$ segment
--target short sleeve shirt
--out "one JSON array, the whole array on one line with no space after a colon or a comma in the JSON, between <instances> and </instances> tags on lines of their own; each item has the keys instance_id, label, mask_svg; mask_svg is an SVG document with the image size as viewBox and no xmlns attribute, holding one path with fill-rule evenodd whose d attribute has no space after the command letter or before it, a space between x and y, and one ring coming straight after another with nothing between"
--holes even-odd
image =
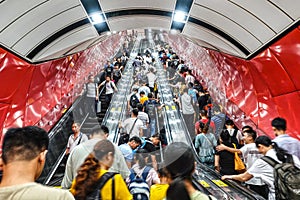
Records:
<instances>
[{"instance_id":1,"label":"short sleeve shirt","mask_svg":"<svg viewBox=\"0 0 300 200\"><path fill-rule=\"evenodd\" d=\"M140 129L144 128L143 127L143 123L140 119L134 118L129 118L123 121L125 122L122 123L122 127L126 130L126 133L130 133L130 139L133 136L138 136L138 138L140 133ZM130 131L132 127L133 127L132 132L131 130L131 134ZM134 123L136 119L136 123L134 125Z\"/></svg>"},{"instance_id":2,"label":"short sleeve shirt","mask_svg":"<svg viewBox=\"0 0 300 200\"><path fill-rule=\"evenodd\" d=\"M75 140L74 135L75 134L70 135L69 139L68 140L67 148L69 148L69 152L73 152L71 151L79 144L84 142L88 140L88 139L87 135L86 135L82 133L80 133L78 137Z\"/></svg>"}]
</instances>

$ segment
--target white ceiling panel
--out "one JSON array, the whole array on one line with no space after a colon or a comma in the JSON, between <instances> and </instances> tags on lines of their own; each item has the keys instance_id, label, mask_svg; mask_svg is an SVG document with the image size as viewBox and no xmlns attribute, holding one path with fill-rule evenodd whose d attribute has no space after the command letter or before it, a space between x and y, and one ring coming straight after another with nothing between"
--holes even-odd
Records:
<instances>
[{"instance_id":1,"label":"white ceiling panel","mask_svg":"<svg viewBox=\"0 0 300 200\"><path fill-rule=\"evenodd\" d=\"M111 30L116 31L120 31L130 29L148 28L165 29L170 29L170 18L166 17L152 16L138 15L134 17L127 16L129 17L115 18L111 18L111 20L109 20L109 23Z\"/></svg>"},{"instance_id":2,"label":"white ceiling panel","mask_svg":"<svg viewBox=\"0 0 300 200\"><path fill-rule=\"evenodd\" d=\"M211 31L202 27L197 26L192 24L186 24L184 31L184 35L185 35L192 38L198 38L201 40L205 41L209 41L208 43L212 46L213 46L219 49L223 49L237 56L245 56L239 49L229 42L223 38Z\"/></svg>"},{"instance_id":3,"label":"white ceiling panel","mask_svg":"<svg viewBox=\"0 0 300 200\"><path fill-rule=\"evenodd\" d=\"M146 9L144 8L153 9L157 9L162 10L173 11L173 10L175 7L176 0L133 0L127 1L105 0L101 0L100 3L101 7L104 12L120 10L135 9Z\"/></svg>"},{"instance_id":4,"label":"white ceiling panel","mask_svg":"<svg viewBox=\"0 0 300 200\"><path fill-rule=\"evenodd\" d=\"M58 15L63 12L74 7L74 6L73 2L69 0L65 4L61 4L61 0L56 0L54 1L48 2L38 7L25 15L21 17L2 32L0 36L0 41L5 41L7 46L13 47L11 46L16 43L21 39L19 38L21 38L35 28L48 20L51 20L52 17ZM44 13L46 14L40 16L39 13ZM82 9L82 8L79 3L77 6ZM13 31L14 35L11 34Z\"/></svg>"},{"instance_id":5,"label":"white ceiling panel","mask_svg":"<svg viewBox=\"0 0 300 200\"><path fill-rule=\"evenodd\" d=\"M248 31L254 34L260 41L265 42L275 35L275 32L270 29L270 28L257 18L250 13L243 9L242 9L229 1L223 1L222 3L218 3L217 4L215 0L205 0L200 2L198 3L200 4L195 4L193 8L197 8L198 6L203 9L212 9L217 12L216 13L217 15L221 15L226 17L239 25ZM192 15L201 17L202 13L195 13L193 9L191 12ZM197 9L195 9L195 11L200 11Z\"/></svg>"},{"instance_id":6,"label":"white ceiling panel","mask_svg":"<svg viewBox=\"0 0 300 200\"><path fill-rule=\"evenodd\" d=\"M51 20L47 21L38 27L23 38L13 47L16 51L25 54L29 53L33 48L50 35L51 35L61 29L76 21L80 20L85 14L80 6L75 8L67 11L59 15L52 18Z\"/></svg>"},{"instance_id":7,"label":"white ceiling panel","mask_svg":"<svg viewBox=\"0 0 300 200\"><path fill-rule=\"evenodd\" d=\"M192 12L190 16L200 19L221 30L230 36L234 39L239 42L249 50L254 50L259 46L262 44L257 38L249 32L237 24L223 16L219 15L212 11L199 6L195 6L193 9L193 14ZM201 13L201 16L194 16L195 13Z\"/></svg>"},{"instance_id":8,"label":"white ceiling panel","mask_svg":"<svg viewBox=\"0 0 300 200\"><path fill-rule=\"evenodd\" d=\"M44 54L43 52L42 55L39 55L39 59L43 59L43 57L48 57L53 54L58 50L59 51L63 50L66 48L73 47L81 43L89 40L98 36L95 31L93 26L87 26L85 27L81 27L81 29L79 30L75 29L75 30L69 33L70 34L53 42L52 43L50 47L44 50Z\"/></svg>"},{"instance_id":9,"label":"white ceiling panel","mask_svg":"<svg viewBox=\"0 0 300 200\"><path fill-rule=\"evenodd\" d=\"M249 3L249 0L232 0L232 2L234 2L255 15L257 18L261 20L278 33L279 32L283 30L287 25L292 23L293 22L285 13L281 12L278 8L267 1L257 0L251 0L251 3Z\"/></svg>"},{"instance_id":10,"label":"white ceiling panel","mask_svg":"<svg viewBox=\"0 0 300 200\"><path fill-rule=\"evenodd\" d=\"M300 6L300 1L298 0L272 0L269 2L272 2L278 6L281 9L295 20L300 18L300 14L299 10Z\"/></svg>"},{"instance_id":11,"label":"white ceiling panel","mask_svg":"<svg viewBox=\"0 0 300 200\"><path fill-rule=\"evenodd\" d=\"M21 1L19 0L8 0L1 3L0 4L0 11L1 15L0 26L0 31L11 23L15 20L20 16L24 14L28 11L32 9L37 5L40 4L47 2L46 0L43 1L39 0Z\"/></svg>"}]
</instances>

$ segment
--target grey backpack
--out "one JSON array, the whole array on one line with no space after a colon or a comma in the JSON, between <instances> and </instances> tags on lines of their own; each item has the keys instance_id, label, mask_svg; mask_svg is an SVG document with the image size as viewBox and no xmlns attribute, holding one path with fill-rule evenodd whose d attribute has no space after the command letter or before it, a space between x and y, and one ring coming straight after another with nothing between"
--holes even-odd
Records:
<instances>
[{"instance_id":1,"label":"grey backpack","mask_svg":"<svg viewBox=\"0 0 300 200\"><path fill-rule=\"evenodd\" d=\"M285 200L300 199L300 169L299 169L294 165L292 156L291 155L287 155L287 162L280 163L268 156L266 156L262 157L262 159L274 168L274 184L275 188L276 200Z\"/></svg>"}]
</instances>

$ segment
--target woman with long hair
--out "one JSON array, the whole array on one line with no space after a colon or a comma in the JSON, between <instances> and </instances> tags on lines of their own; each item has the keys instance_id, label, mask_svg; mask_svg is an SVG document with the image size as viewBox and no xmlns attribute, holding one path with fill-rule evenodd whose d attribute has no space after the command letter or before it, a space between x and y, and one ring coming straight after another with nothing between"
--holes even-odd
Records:
<instances>
[{"instance_id":1,"label":"woman with long hair","mask_svg":"<svg viewBox=\"0 0 300 200\"><path fill-rule=\"evenodd\" d=\"M175 142L166 147L164 155L165 160L164 161L165 166L170 176L171 181L169 187L167 191L167 195L166 199L169 200L191 200L189 199L196 200L203 200L216 199L212 197L210 198L206 195L195 189L192 183L192 175L195 169L195 161L193 153L191 148L186 144L182 142Z\"/></svg>"},{"instance_id":2,"label":"woman with long hair","mask_svg":"<svg viewBox=\"0 0 300 200\"><path fill-rule=\"evenodd\" d=\"M226 175L222 177L223 181L225 179L232 179L237 180L243 182L247 181L254 177L262 178L261 179L262 181L267 184L269 188L269 192L268 199L271 200L275 200L275 195L274 176L273 172L274 168L261 158L257 160L253 163L253 164L245 173L237 175ZM286 159L289 157L286 151L282 148L278 147L276 143L271 141L271 139L267 136L260 136L255 140L256 147L257 147L259 152L266 156L268 156L280 163L289 161ZM295 156L293 154L292 158L293 158L294 165L298 168L300 168L300 163L299 159Z\"/></svg>"},{"instance_id":3,"label":"woman with long hair","mask_svg":"<svg viewBox=\"0 0 300 200\"><path fill-rule=\"evenodd\" d=\"M114 157L115 150L113 145L110 141L106 140L101 140L95 145L92 153L87 157L85 161L82 165L79 170L76 178L71 187L71 192L77 200L84 200L91 194L97 190L97 184L99 180L108 170L112 165ZM107 199L123 200L132 199L132 195L130 194L126 185L120 174L116 174L108 180L100 190L101 197Z\"/></svg>"}]
</instances>

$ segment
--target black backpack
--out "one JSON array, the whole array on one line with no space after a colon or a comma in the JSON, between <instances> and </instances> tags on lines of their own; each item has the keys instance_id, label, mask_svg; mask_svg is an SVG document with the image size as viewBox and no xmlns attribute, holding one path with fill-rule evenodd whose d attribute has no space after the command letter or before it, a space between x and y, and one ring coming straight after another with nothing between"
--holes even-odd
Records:
<instances>
[{"instance_id":1,"label":"black backpack","mask_svg":"<svg viewBox=\"0 0 300 200\"><path fill-rule=\"evenodd\" d=\"M139 99L137 98L136 94L132 94L134 95L131 95L130 100L129 102L131 107L134 108L136 108L138 103L140 103Z\"/></svg>"},{"instance_id":2,"label":"black backpack","mask_svg":"<svg viewBox=\"0 0 300 200\"><path fill-rule=\"evenodd\" d=\"M287 200L300 199L300 169L296 168L294 164L292 155L287 154L287 161L289 162L280 163L268 156L265 156L261 158L263 160L273 167L274 169L273 174L274 172L274 184L275 188L276 200Z\"/></svg>"},{"instance_id":3,"label":"black backpack","mask_svg":"<svg viewBox=\"0 0 300 200\"><path fill-rule=\"evenodd\" d=\"M100 200L102 199L101 194L101 190L106 183L109 179L112 179L112 199L115 199L115 194L114 177L115 175L119 173L111 172L105 172L107 173L103 174L95 185L95 187L96 189L92 192L88 194L87 193L86 200Z\"/></svg>"}]
</instances>

